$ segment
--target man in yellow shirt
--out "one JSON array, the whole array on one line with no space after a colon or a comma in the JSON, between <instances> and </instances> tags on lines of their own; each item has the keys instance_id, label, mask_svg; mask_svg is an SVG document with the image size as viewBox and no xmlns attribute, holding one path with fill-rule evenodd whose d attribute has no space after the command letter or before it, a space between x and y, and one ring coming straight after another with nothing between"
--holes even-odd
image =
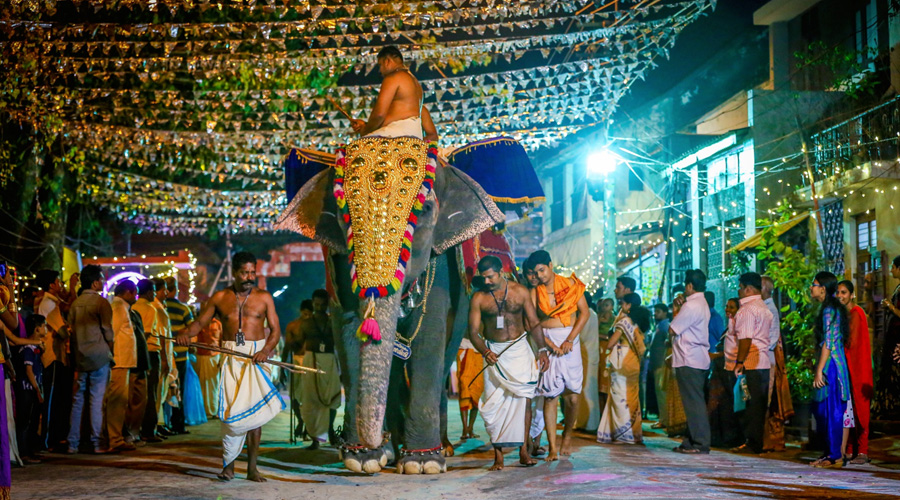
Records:
<instances>
[{"instance_id":1,"label":"man in yellow shirt","mask_svg":"<svg viewBox=\"0 0 900 500\"><path fill-rule=\"evenodd\" d=\"M141 440L148 442L158 442L163 441L156 434L158 397L160 374L160 345L161 341L157 336L159 332L159 319L157 309L154 305L156 290L155 284L150 280L142 280L138 285L139 297L131 309L140 315L144 329L150 359L147 377L147 402L140 428Z\"/></svg>"}]
</instances>

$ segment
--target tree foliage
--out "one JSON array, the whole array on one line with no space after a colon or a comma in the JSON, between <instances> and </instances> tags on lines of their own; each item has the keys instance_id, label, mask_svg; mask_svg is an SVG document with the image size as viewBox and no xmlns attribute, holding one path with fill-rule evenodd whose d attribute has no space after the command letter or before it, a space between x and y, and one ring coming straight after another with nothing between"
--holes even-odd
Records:
<instances>
[{"instance_id":1,"label":"tree foliage","mask_svg":"<svg viewBox=\"0 0 900 500\"><path fill-rule=\"evenodd\" d=\"M816 273L822 270L824 261L815 241L809 241L806 248L788 246L779 239L776 226L785 222L791 218L791 212L787 209L782 209L777 218L757 220L757 225L762 228L761 233L762 239L755 249L760 266L765 269L765 274L773 279L775 290L787 295L790 303L782 307L781 327L786 343L786 369L793 400L806 403L811 400L814 371L816 360L816 348L814 330L814 324L818 309L818 305L810 299L809 288Z\"/></svg>"}]
</instances>

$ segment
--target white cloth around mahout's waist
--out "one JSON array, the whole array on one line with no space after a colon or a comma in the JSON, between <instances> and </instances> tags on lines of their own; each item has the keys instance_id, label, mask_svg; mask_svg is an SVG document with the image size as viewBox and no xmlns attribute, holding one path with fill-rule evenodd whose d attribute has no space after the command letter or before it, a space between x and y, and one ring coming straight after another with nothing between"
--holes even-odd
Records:
<instances>
[{"instance_id":1,"label":"white cloth around mahout's waist","mask_svg":"<svg viewBox=\"0 0 900 500\"><path fill-rule=\"evenodd\" d=\"M411 117L392 122L380 128L365 136L366 137L385 137L389 138L404 137L408 136L423 139L422 123L420 117Z\"/></svg>"}]
</instances>

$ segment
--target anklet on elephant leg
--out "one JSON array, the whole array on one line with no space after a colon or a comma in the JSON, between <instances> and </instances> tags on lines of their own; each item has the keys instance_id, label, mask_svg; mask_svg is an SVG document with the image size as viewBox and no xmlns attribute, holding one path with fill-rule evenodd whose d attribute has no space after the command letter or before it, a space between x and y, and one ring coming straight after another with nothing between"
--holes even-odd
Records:
<instances>
[{"instance_id":1,"label":"anklet on elephant leg","mask_svg":"<svg viewBox=\"0 0 900 500\"><path fill-rule=\"evenodd\" d=\"M444 448L440 445L434 448L424 449L417 449L413 450L401 449L401 456L405 457L415 455L423 456L427 454L431 454L438 453Z\"/></svg>"}]
</instances>

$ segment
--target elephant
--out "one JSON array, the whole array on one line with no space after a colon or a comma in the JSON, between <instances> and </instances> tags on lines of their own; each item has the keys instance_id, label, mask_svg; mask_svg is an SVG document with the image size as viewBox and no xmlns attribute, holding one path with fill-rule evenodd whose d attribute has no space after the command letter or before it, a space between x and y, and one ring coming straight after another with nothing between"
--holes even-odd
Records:
<instances>
[{"instance_id":1,"label":"elephant","mask_svg":"<svg viewBox=\"0 0 900 500\"><path fill-rule=\"evenodd\" d=\"M335 344L342 370L341 377L346 393L346 405L343 429L345 444L340 448L344 466L355 472L376 473L387 465L389 451L385 446L385 414L393 415L388 425L404 445L396 464L399 473L437 473L446 471L445 459L441 453L440 419L441 395L445 374L448 322L452 306L466 302L452 252L459 244L506 220L504 214L479 184L463 171L443 162L435 162L433 186L421 206L401 287L394 293L362 300L354 288L355 270L347 240L348 230L357 233L341 214L335 194L335 169L326 169L317 173L300 188L285 211L277 227L295 230L321 243L328 249L327 264L337 300L332 315L336 338ZM381 343L360 341L358 331L366 313L377 322L381 335ZM407 362L394 362L394 346L398 331L408 340L411 353ZM422 302L403 318L402 294L412 289L411 300ZM360 241L353 241L353 254L364 252ZM409 380L408 394L403 394L403 371ZM398 407L403 398L407 400L407 413ZM394 406L388 411L389 391Z\"/></svg>"}]
</instances>

